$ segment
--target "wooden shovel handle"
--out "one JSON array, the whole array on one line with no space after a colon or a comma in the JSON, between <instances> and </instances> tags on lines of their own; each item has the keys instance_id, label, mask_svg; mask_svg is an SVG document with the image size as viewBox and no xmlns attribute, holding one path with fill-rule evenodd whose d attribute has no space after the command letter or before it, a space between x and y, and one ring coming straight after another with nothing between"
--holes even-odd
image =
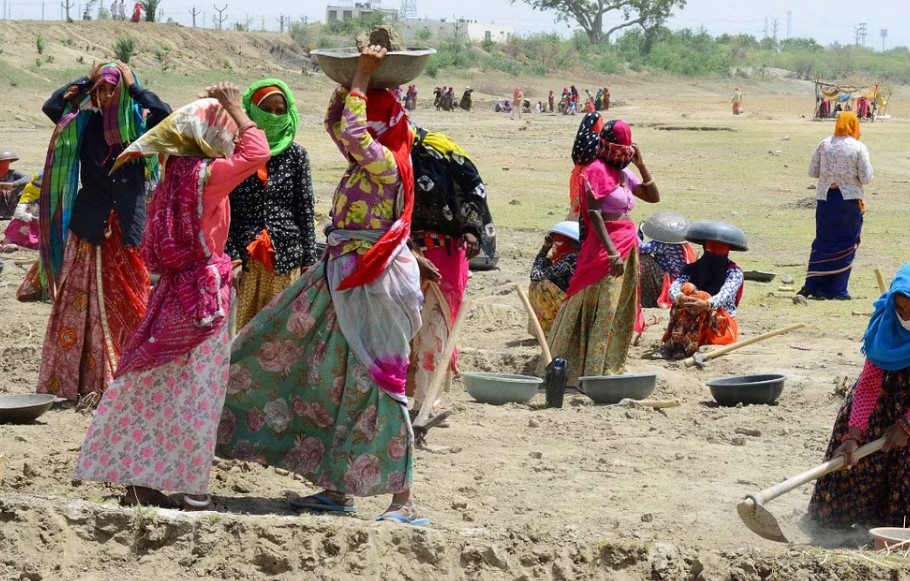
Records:
<instances>
[{"instance_id":1,"label":"wooden shovel handle","mask_svg":"<svg viewBox=\"0 0 910 581\"><path fill-rule=\"evenodd\" d=\"M427 420L432 410L433 405L443 384L444 379L450 367L452 358L463 323L470 309L471 301L467 298L462 304L455 321L449 331L443 351L443 355L432 377L428 388L426 397L417 416L412 422L416 425L423 425Z\"/></svg>"},{"instance_id":2,"label":"wooden shovel handle","mask_svg":"<svg viewBox=\"0 0 910 581\"><path fill-rule=\"evenodd\" d=\"M719 357L737 349L760 342L772 337L788 333L805 327L806 323L798 323L782 328L778 329L719 348L704 355L704 360L707 361ZM694 356L685 360L685 367L690 367L696 364L696 359Z\"/></svg>"},{"instance_id":3,"label":"wooden shovel handle","mask_svg":"<svg viewBox=\"0 0 910 581\"><path fill-rule=\"evenodd\" d=\"M516 283L515 287L522 302L529 316L537 338L540 345L545 366L550 364L552 357L547 340L534 310L528 298L520 284Z\"/></svg>"},{"instance_id":4,"label":"wooden shovel handle","mask_svg":"<svg viewBox=\"0 0 910 581\"><path fill-rule=\"evenodd\" d=\"M808 470L770 488L762 491L751 497L759 504L769 501L802 485L832 472L838 471L844 467L845 461L843 457L838 457ZM883 437L859 448L853 456L856 461L882 449L886 439Z\"/></svg>"},{"instance_id":5,"label":"wooden shovel handle","mask_svg":"<svg viewBox=\"0 0 910 581\"><path fill-rule=\"evenodd\" d=\"M886 282L881 269L877 267L874 270L880 292L882 294L886 293L888 289Z\"/></svg>"},{"instance_id":6,"label":"wooden shovel handle","mask_svg":"<svg viewBox=\"0 0 910 581\"><path fill-rule=\"evenodd\" d=\"M655 409L666 409L671 408L678 407L682 404L679 399L674 399L670 400L641 400L637 401L638 405Z\"/></svg>"}]
</instances>

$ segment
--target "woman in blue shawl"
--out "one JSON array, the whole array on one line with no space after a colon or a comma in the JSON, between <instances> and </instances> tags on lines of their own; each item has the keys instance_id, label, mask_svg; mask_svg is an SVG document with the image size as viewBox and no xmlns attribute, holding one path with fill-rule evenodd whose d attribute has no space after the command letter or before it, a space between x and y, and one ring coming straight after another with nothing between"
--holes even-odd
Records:
<instances>
[{"instance_id":1,"label":"woman in blue shawl","mask_svg":"<svg viewBox=\"0 0 910 581\"><path fill-rule=\"evenodd\" d=\"M843 456L851 468L827 475L818 481L809 507L809 514L816 520L831 527L849 527L855 524L873 524L877 526L902 526L910 511L910 450L907 446L910 433L910 264L905 264L898 272L889 289L874 304L875 309L865 334L863 348L866 359L861 375L847 396L836 420L825 460ZM882 437L887 438L883 450L856 462L854 457L857 447Z\"/></svg>"}]
</instances>

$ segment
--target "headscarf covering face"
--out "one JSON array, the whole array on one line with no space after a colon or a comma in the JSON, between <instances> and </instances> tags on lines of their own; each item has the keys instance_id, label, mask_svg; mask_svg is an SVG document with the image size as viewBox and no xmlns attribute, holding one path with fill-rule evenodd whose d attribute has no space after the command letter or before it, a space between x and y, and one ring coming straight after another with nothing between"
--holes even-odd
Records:
<instances>
[{"instance_id":1,"label":"headscarf covering face","mask_svg":"<svg viewBox=\"0 0 910 581\"><path fill-rule=\"evenodd\" d=\"M631 128L624 122L620 120L613 120L606 123L600 133L600 140L597 150L597 156L610 166L622 170L630 164L635 154L635 149L632 143Z\"/></svg>"},{"instance_id":2,"label":"headscarf covering face","mask_svg":"<svg viewBox=\"0 0 910 581\"><path fill-rule=\"evenodd\" d=\"M836 121L834 135L838 137L843 137L848 136L856 139L860 139L860 122L858 117L855 112L849 111L847 112L842 112L838 117Z\"/></svg>"},{"instance_id":3,"label":"headscarf covering face","mask_svg":"<svg viewBox=\"0 0 910 581\"><path fill-rule=\"evenodd\" d=\"M266 135L272 156L282 153L293 143L299 123L299 116L292 91L283 81L276 79L263 79L250 85L243 96L242 102L245 110L249 116ZM276 115L260 109L261 103L268 97L277 93L282 94L285 100L287 108L287 113L282 115Z\"/></svg>"},{"instance_id":4,"label":"headscarf covering face","mask_svg":"<svg viewBox=\"0 0 910 581\"><path fill-rule=\"evenodd\" d=\"M410 234L410 230L414 200L414 179L411 155L413 140L406 113L403 107L391 91L384 89L373 89L367 91L367 125L369 134L390 151L395 159L401 181L404 206L400 215L388 230L366 253L358 259L354 271L341 282L337 290L344 290L370 283L381 275L398 250L406 241Z\"/></svg>"},{"instance_id":5,"label":"headscarf covering face","mask_svg":"<svg viewBox=\"0 0 910 581\"><path fill-rule=\"evenodd\" d=\"M122 90L117 90L121 82L121 71L115 66L105 66L100 70L98 78L90 91L92 105L101 111L103 120L105 142L110 146L123 143L123 138L119 129L119 113ZM106 103L99 103L99 88L103 85L109 85L115 88Z\"/></svg>"},{"instance_id":6,"label":"headscarf covering face","mask_svg":"<svg viewBox=\"0 0 910 581\"><path fill-rule=\"evenodd\" d=\"M863 339L863 351L869 361L886 371L897 371L910 367L910 331L903 328L895 308L895 300L897 293L910 297L910 264L905 264L898 272L887 291L874 304L874 311Z\"/></svg>"},{"instance_id":7,"label":"headscarf covering face","mask_svg":"<svg viewBox=\"0 0 910 581\"><path fill-rule=\"evenodd\" d=\"M577 166L584 166L590 164L597 156L598 147L600 143L600 133L603 128L604 122L602 116L598 113L588 113L583 117L576 135L572 151L572 157L573 163Z\"/></svg>"},{"instance_id":8,"label":"headscarf covering face","mask_svg":"<svg viewBox=\"0 0 910 581\"><path fill-rule=\"evenodd\" d=\"M113 172L122 164L137 157L159 155L204 158L221 158L228 157L234 152L234 139L238 131L237 125L216 99L207 98L197 100L178 109L157 125L127 147L118 157L114 165Z\"/></svg>"},{"instance_id":9,"label":"headscarf covering face","mask_svg":"<svg viewBox=\"0 0 910 581\"><path fill-rule=\"evenodd\" d=\"M69 223L79 186L81 145L92 107L101 108L103 119L103 132L105 141L113 151L119 151L121 145L130 143L145 133L146 125L142 107L129 95L129 89L121 80L121 73L115 64L109 64L101 69L99 78L89 92L79 92L68 100L65 109L52 134L45 163L39 207L41 228L39 253L40 277L49 294L53 298L61 270ZM159 172L156 158L148 158L145 162L145 185L148 192L157 182ZM97 95L95 91L102 83L118 87L106 104L95 104ZM138 75L133 71L136 86L141 86Z\"/></svg>"}]
</instances>

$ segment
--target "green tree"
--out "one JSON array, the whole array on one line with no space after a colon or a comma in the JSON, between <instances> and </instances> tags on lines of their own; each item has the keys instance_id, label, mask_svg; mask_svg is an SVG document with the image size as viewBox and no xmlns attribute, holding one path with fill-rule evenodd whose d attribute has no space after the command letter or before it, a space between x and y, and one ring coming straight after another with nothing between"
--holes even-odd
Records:
<instances>
[{"instance_id":1,"label":"green tree","mask_svg":"<svg viewBox=\"0 0 910 581\"><path fill-rule=\"evenodd\" d=\"M684 8L687 0L520 0L538 11L554 10L559 20L567 22L575 22L580 26L592 43L608 42L611 36L618 31L638 25L645 31L663 25L672 13L674 8ZM605 30L604 25L605 17L614 14L621 18L621 22ZM513 4L519 0L512 0Z\"/></svg>"},{"instance_id":2,"label":"green tree","mask_svg":"<svg viewBox=\"0 0 910 581\"><path fill-rule=\"evenodd\" d=\"M142 6L145 13L145 18L146 22L156 22L156 15L159 7L162 0L139 0Z\"/></svg>"}]
</instances>

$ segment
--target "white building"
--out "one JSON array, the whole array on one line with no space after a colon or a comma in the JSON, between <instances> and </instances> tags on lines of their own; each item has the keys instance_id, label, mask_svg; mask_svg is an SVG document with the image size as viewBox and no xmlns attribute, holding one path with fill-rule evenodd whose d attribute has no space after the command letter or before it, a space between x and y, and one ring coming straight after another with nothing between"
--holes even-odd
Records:
<instances>
[{"instance_id":1,"label":"white building","mask_svg":"<svg viewBox=\"0 0 910 581\"><path fill-rule=\"evenodd\" d=\"M407 43L412 43L422 38L436 41L449 40L457 37L477 42L488 41L499 43L506 43L514 33L513 27L502 26L490 23L484 23L474 20L460 19L451 21L447 20L421 19L409 19L398 22Z\"/></svg>"},{"instance_id":2,"label":"white building","mask_svg":"<svg viewBox=\"0 0 910 581\"><path fill-rule=\"evenodd\" d=\"M386 22L396 21L398 17L398 10L382 8L380 1L367 1L363 2L342 2L341 4L327 5L326 10L326 22L355 20L376 14L382 14Z\"/></svg>"}]
</instances>

